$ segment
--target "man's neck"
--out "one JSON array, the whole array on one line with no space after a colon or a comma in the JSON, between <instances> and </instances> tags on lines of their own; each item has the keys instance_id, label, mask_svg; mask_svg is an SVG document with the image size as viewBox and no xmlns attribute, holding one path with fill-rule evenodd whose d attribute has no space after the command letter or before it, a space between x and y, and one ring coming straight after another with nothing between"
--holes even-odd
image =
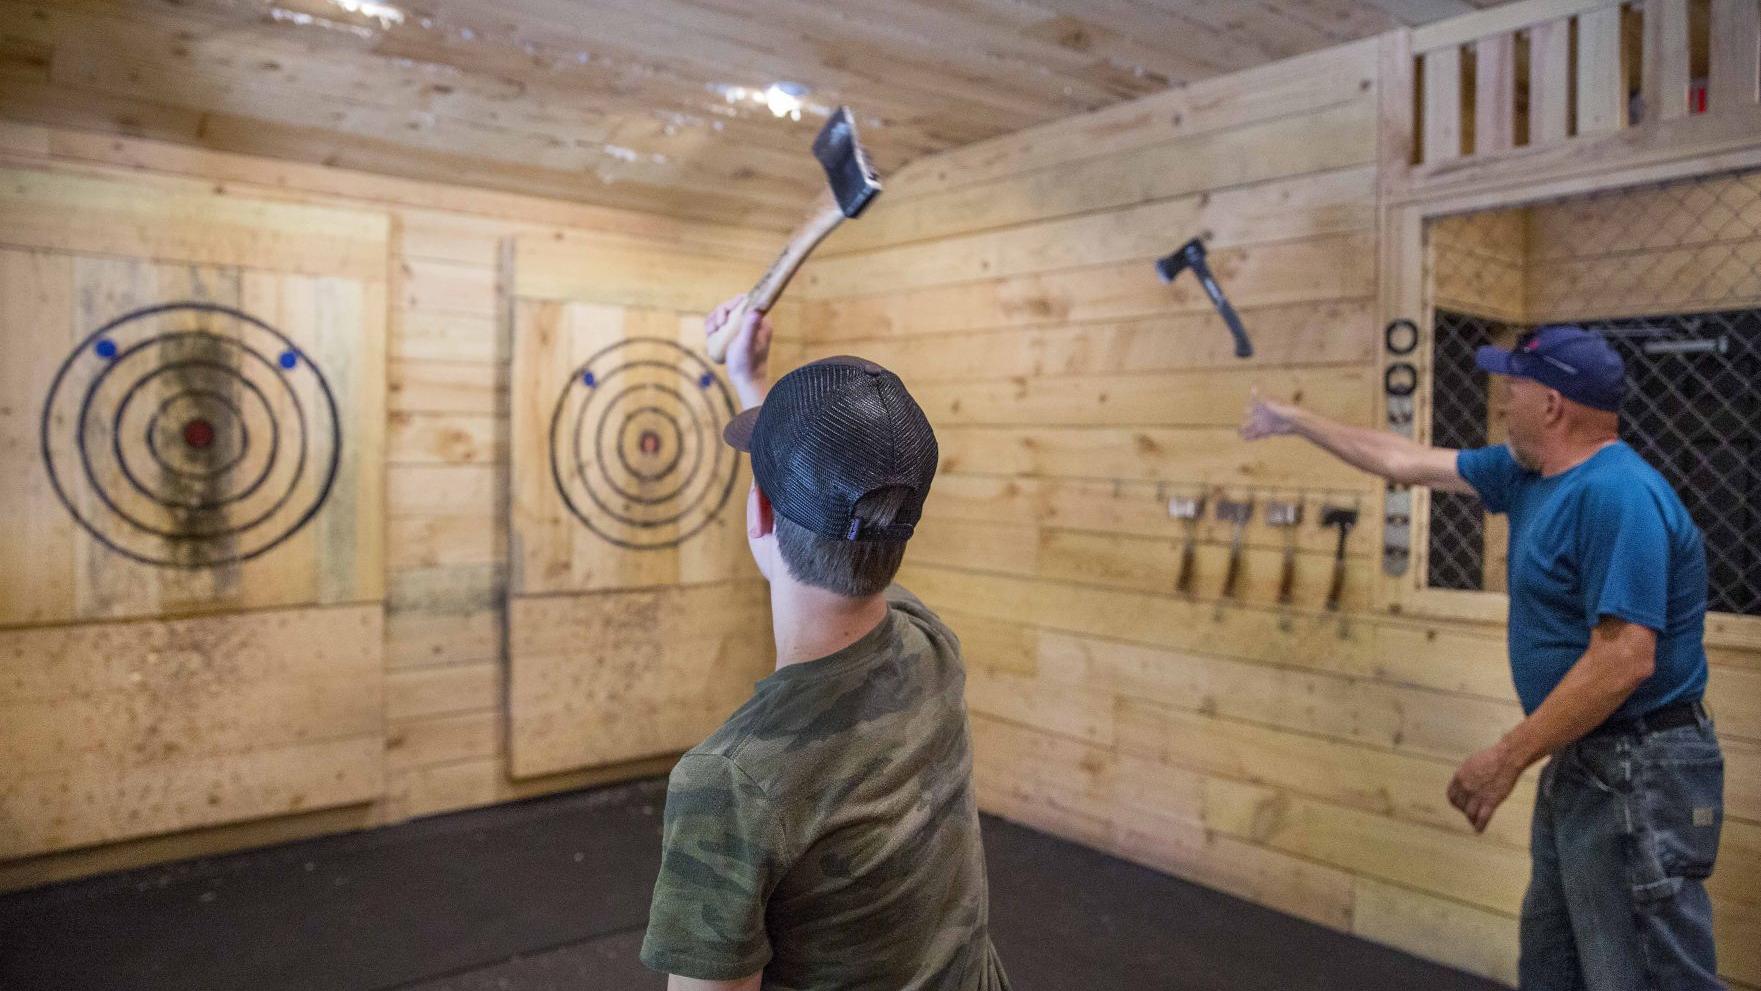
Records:
<instances>
[{"instance_id":1,"label":"man's neck","mask_svg":"<svg viewBox=\"0 0 1761 991\"><path fill-rule=\"evenodd\" d=\"M852 644L876 628L887 617L888 605L882 593L862 599L847 598L785 578L771 584L770 590L773 632L777 650L776 669L824 657Z\"/></svg>"},{"instance_id":2,"label":"man's neck","mask_svg":"<svg viewBox=\"0 0 1761 991\"><path fill-rule=\"evenodd\" d=\"M1563 439L1550 451L1543 454L1541 476L1554 477L1582 464L1606 447L1619 441L1617 435L1597 434L1584 437Z\"/></svg>"}]
</instances>

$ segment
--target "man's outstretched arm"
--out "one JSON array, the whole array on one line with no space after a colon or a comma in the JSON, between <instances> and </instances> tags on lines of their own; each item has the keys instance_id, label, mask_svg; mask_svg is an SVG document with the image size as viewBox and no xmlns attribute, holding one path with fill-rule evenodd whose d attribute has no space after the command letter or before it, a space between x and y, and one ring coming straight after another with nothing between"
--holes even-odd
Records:
<instances>
[{"instance_id":1,"label":"man's outstretched arm","mask_svg":"<svg viewBox=\"0 0 1761 991\"><path fill-rule=\"evenodd\" d=\"M1299 435L1353 466L1399 484L1418 485L1464 494L1474 494L1474 490L1459 473L1456 462L1459 451L1422 445L1393 433L1343 424L1292 405L1261 399L1256 389L1240 432L1247 441L1280 435Z\"/></svg>"}]
</instances>

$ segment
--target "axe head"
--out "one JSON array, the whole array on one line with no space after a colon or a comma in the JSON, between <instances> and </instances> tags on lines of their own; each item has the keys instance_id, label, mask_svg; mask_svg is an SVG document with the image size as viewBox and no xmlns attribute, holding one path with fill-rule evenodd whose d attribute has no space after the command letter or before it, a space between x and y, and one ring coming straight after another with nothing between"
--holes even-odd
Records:
<instances>
[{"instance_id":1,"label":"axe head","mask_svg":"<svg viewBox=\"0 0 1761 991\"><path fill-rule=\"evenodd\" d=\"M855 218L881 189L881 185L858 138L854 116L847 106L840 106L829 119L813 142L812 151L826 172L834 198L846 218Z\"/></svg>"},{"instance_id":2,"label":"axe head","mask_svg":"<svg viewBox=\"0 0 1761 991\"><path fill-rule=\"evenodd\" d=\"M1195 237L1174 252L1156 261L1156 270L1164 283L1171 283L1180 273L1188 268L1204 269L1206 253L1201 239Z\"/></svg>"}]
</instances>

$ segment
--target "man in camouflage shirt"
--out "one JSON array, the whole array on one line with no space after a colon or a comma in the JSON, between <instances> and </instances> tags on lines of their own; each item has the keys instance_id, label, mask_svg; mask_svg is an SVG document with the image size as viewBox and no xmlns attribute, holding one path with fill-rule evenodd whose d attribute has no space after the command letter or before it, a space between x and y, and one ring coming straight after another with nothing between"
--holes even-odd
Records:
<instances>
[{"instance_id":1,"label":"man in camouflage shirt","mask_svg":"<svg viewBox=\"0 0 1761 991\"><path fill-rule=\"evenodd\" d=\"M661 865L642 954L645 965L670 974L669 988L787 991L1006 991L1009 985L988 936L988 901L958 639L925 605L892 582L933 477L938 453L930 425L897 376L859 358L827 358L791 372L766 395L769 324L754 314L739 328L728 355L729 374L747 410L727 427L726 440L751 454L755 481L747 505L748 539L758 567L770 582L777 669L721 728L683 757L670 776ZM706 330L719 328L730 306L711 314Z\"/></svg>"}]
</instances>

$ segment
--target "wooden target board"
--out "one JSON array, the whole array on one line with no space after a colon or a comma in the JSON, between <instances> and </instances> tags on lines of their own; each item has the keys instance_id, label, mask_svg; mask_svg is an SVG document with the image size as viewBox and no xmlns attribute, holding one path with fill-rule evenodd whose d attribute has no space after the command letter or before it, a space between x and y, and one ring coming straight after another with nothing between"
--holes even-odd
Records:
<instances>
[{"instance_id":1,"label":"wooden target board","mask_svg":"<svg viewBox=\"0 0 1761 991\"><path fill-rule=\"evenodd\" d=\"M767 601L745 544L745 506L751 476L743 455L721 442L721 430L740 408L722 368L706 361L702 346L702 313L759 269L755 262L718 259L655 245L520 238L511 253L513 363L509 639L511 772L520 777L622 763L683 750L694 744L749 695L771 660ZM652 286L641 273L670 269L693 274Z\"/></svg>"},{"instance_id":2,"label":"wooden target board","mask_svg":"<svg viewBox=\"0 0 1761 991\"><path fill-rule=\"evenodd\" d=\"M370 799L382 788L383 542L387 218L369 212L237 199L200 183L3 168L0 172L0 501L0 656L0 724L9 727L0 756L0 856L16 856Z\"/></svg>"}]
</instances>

